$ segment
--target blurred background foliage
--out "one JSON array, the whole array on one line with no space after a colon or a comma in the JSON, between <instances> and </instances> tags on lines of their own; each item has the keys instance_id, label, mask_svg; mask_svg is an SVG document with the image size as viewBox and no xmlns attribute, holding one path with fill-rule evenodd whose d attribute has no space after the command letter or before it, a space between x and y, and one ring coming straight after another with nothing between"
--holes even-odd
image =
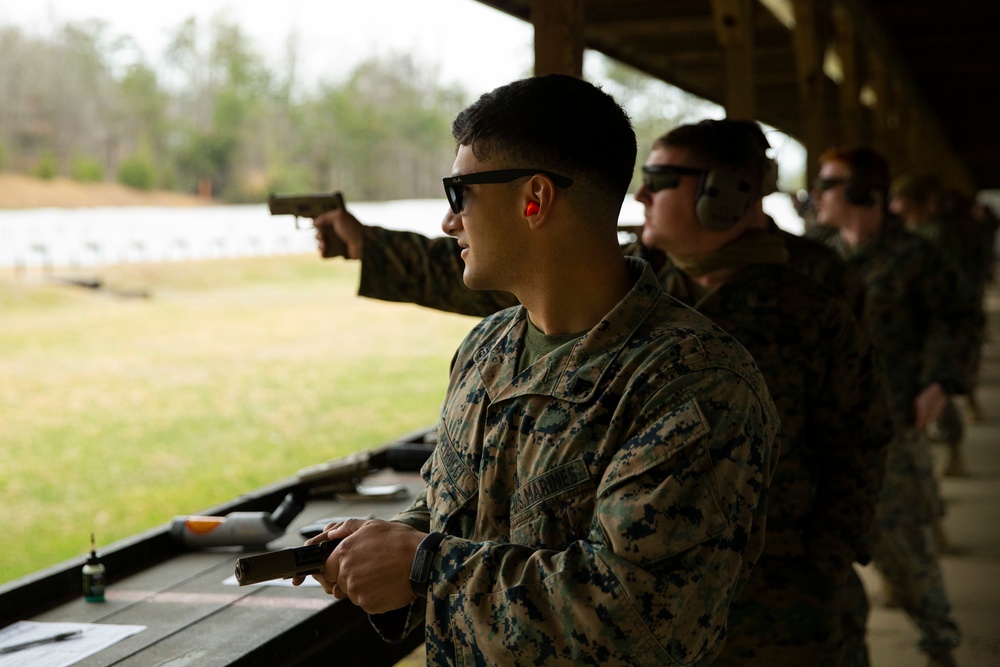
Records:
<instances>
[{"instance_id":1,"label":"blurred background foliage","mask_svg":"<svg viewBox=\"0 0 1000 667\"><path fill-rule=\"evenodd\" d=\"M215 198L232 203L261 201L270 192L342 190L351 192L353 200L376 201L440 196L440 177L455 155L450 120L474 97L460 85L441 82L439 72L404 54L379 55L361 63L342 78L305 82L297 74L298 44L290 38L285 57L269 63L240 26L219 18L203 23L191 17L172 28L165 50L154 63L131 37L112 34L107 25L98 20L61 24L46 36L29 34L14 26L0 28L0 156L0 169L47 178L63 176L86 182L113 180L138 189L161 189L192 193L210 191ZM605 86L630 111L638 133L640 154L673 124L711 114L713 106L595 54L589 54L587 78Z\"/></svg>"}]
</instances>

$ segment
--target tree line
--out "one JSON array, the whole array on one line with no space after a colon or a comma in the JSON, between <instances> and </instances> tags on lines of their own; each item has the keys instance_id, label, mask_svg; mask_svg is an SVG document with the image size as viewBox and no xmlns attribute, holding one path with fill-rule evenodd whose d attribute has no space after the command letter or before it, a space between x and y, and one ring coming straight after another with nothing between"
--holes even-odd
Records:
<instances>
[{"instance_id":1,"label":"tree line","mask_svg":"<svg viewBox=\"0 0 1000 667\"><path fill-rule=\"evenodd\" d=\"M240 26L219 18L205 25L190 17L173 28L161 61L154 67L131 37L114 35L102 21L66 22L48 36L30 35L14 26L0 28L0 165L0 169L50 178L59 175L83 181L117 181L140 190L156 188L192 193L208 188L216 198L232 202L261 201L269 192L344 190L356 201L440 197L442 165L450 165L455 151L449 123L472 98L460 85L440 83L437 72L403 53L375 57L355 67L343 80L306 85L297 77L295 44L289 40L287 56L281 64L268 63ZM667 92L637 73L603 59L595 76L630 109L640 138L640 153L672 123L698 114L708 107L674 89Z\"/></svg>"}]
</instances>

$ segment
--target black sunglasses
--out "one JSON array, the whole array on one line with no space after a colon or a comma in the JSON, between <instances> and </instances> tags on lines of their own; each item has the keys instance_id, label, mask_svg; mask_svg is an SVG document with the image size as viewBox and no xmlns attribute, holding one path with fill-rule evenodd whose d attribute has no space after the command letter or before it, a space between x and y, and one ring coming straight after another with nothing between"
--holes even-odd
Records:
<instances>
[{"instance_id":1,"label":"black sunglasses","mask_svg":"<svg viewBox=\"0 0 1000 667\"><path fill-rule=\"evenodd\" d=\"M464 187L468 185L508 183L518 178L540 174L549 177L556 186L562 188L570 187L573 183L572 179L541 169L505 169L479 172L443 178L443 182L445 193L452 210L456 214L460 213L463 208Z\"/></svg>"},{"instance_id":2,"label":"black sunglasses","mask_svg":"<svg viewBox=\"0 0 1000 667\"><path fill-rule=\"evenodd\" d=\"M652 192L657 192L664 189L676 188L679 184L681 177L687 175L700 175L706 172L702 169L673 165L647 165L642 167L642 183Z\"/></svg>"},{"instance_id":3,"label":"black sunglasses","mask_svg":"<svg viewBox=\"0 0 1000 667\"><path fill-rule=\"evenodd\" d=\"M848 179L844 178L827 178L817 177L813 183L814 190L821 192L827 191L837 186L846 184Z\"/></svg>"}]
</instances>

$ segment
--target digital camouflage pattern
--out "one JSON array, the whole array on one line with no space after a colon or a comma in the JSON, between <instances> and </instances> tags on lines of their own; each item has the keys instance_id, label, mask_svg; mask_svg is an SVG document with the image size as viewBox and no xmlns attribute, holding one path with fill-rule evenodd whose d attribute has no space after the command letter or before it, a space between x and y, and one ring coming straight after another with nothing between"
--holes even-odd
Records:
<instances>
[{"instance_id":1,"label":"digital camouflage pattern","mask_svg":"<svg viewBox=\"0 0 1000 667\"><path fill-rule=\"evenodd\" d=\"M661 270L659 280L666 292L696 309L727 331L750 351L765 378L781 418L780 443L781 459L773 484L782 491L771 496L768 512L767 554L784 557L806 556L827 577L842 581L853 560L865 560L867 528L872 519L884 469L887 443L893 436L875 372L868 338L844 301L825 288L784 265L762 264L749 266L701 298L693 297L684 274L670 265Z\"/></svg>"},{"instance_id":2,"label":"digital camouflage pattern","mask_svg":"<svg viewBox=\"0 0 1000 667\"><path fill-rule=\"evenodd\" d=\"M939 253L944 263L956 278L956 289L962 294L956 297L968 301L975 306L976 338L969 348L970 358L963 360L963 367L968 377L967 389L971 389L981 345L984 321L978 275L980 263L969 257L961 231L953 224L940 217L933 217L918 225L907 225L907 230L927 240ZM948 443L960 443L964 437L964 424L953 400L949 400L945 410L929 432L932 441Z\"/></svg>"},{"instance_id":3,"label":"digital camouflage pattern","mask_svg":"<svg viewBox=\"0 0 1000 667\"><path fill-rule=\"evenodd\" d=\"M937 545L933 535L933 518L939 512L930 451L926 437L911 428L899 432L890 449L884 486L875 521L873 560L892 592L895 600L907 613L920 630L920 647L925 650L946 650L960 645L961 634L951 614L951 605L945 589Z\"/></svg>"},{"instance_id":4,"label":"digital camouflage pattern","mask_svg":"<svg viewBox=\"0 0 1000 667\"><path fill-rule=\"evenodd\" d=\"M421 529L447 533L436 560L427 604L413 604L407 628L416 627L424 610L428 664L613 665L708 664L720 649L728 611L762 548L766 489L778 455L771 447L779 422L762 377L747 351L712 322L663 294L652 270L642 262L629 261L639 280L622 301L594 329L516 375L516 364L526 327L526 311L516 306L481 320L459 348L441 415L438 446L423 472L427 487L409 510L395 518ZM398 638L375 618L376 627L389 639Z\"/></svg>"},{"instance_id":5,"label":"digital camouflage pattern","mask_svg":"<svg viewBox=\"0 0 1000 667\"><path fill-rule=\"evenodd\" d=\"M852 268L847 265L836 252L817 238L796 235L782 229L768 215L765 230L783 240L788 252L787 266L801 275L805 276L823 285L844 299L848 304L852 313L860 320L863 316L863 306L865 290L865 284ZM649 262L659 274L669 262L664 252L646 246L637 240L622 246L623 253L628 256L639 257ZM460 257L456 257L461 267Z\"/></svg>"},{"instance_id":6,"label":"digital camouflage pattern","mask_svg":"<svg viewBox=\"0 0 1000 667\"><path fill-rule=\"evenodd\" d=\"M976 323L974 348L968 360L968 366L970 398L975 406L972 391L977 384L982 358L982 350L986 335L987 318L984 303L986 286L994 280L996 236L1000 222L989 207L980 204L968 209L958 201L953 201L951 206L945 211L945 222L960 231L964 254L964 264L970 276L976 314ZM955 423L959 418L956 410L947 416L952 420L951 424L946 423L941 425L941 430L947 434L949 427L953 432ZM942 439L948 439L946 434Z\"/></svg>"},{"instance_id":7,"label":"digital camouflage pattern","mask_svg":"<svg viewBox=\"0 0 1000 667\"><path fill-rule=\"evenodd\" d=\"M980 269L979 262L974 261L967 256L966 247L961 231L954 225L939 217L933 217L918 225L906 225L906 230L926 240L937 250L948 269L955 275L957 289L975 292L978 273Z\"/></svg>"},{"instance_id":8,"label":"digital camouflage pattern","mask_svg":"<svg viewBox=\"0 0 1000 667\"><path fill-rule=\"evenodd\" d=\"M866 284L865 321L875 349L895 426L895 437L889 448L886 472L874 523L873 560L921 631L920 645L926 649L947 649L959 644L959 632L952 618L935 545L930 538L934 518L941 512L928 439L913 428L914 416L913 402L920 390L937 381L950 393L964 393L969 379L962 362L974 341L975 310L957 285L958 280L935 249L923 239L906 231L899 220L887 217L877 237L855 249L844 243L838 233L826 239L856 270Z\"/></svg>"},{"instance_id":9,"label":"digital camouflage pattern","mask_svg":"<svg viewBox=\"0 0 1000 667\"><path fill-rule=\"evenodd\" d=\"M430 238L414 233L388 230L370 226L364 228L361 261L361 274L358 295L366 297L398 302L412 303L444 311L484 317L508 307L518 305L517 299L510 293L495 291L478 291L468 288L463 281L464 265L457 242L451 237Z\"/></svg>"},{"instance_id":10,"label":"digital camouflage pattern","mask_svg":"<svg viewBox=\"0 0 1000 667\"><path fill-rule=\"evenodd\" d=\"M969 380L964 361L974 344L975 307L958 286L958 279L947 267L937 252L923 239L906 231L898 220L887 217L878 237L854 249L845 243L838 233L827 238L827 243L839 253L864 281L866 288L864 321L876 351L886 388L890 412L897 426L901 428L911 426L914 420L913 401L919 392L933 382L939 382L949 394L964 394Z\"/></svg>"},{"instance_id":11,"label":"digital camouflage pattern","mask_svg":"<svg viewBox=\"0 0 1000 667\"><path fill-rule=\"evenodd\" d=\"M779 235L786 243L789 257L788 266L797 272L827 287L842 297L848 304L852 313L859 320L863 319L864 307L865 284L852 268L845 263L836 252L818 240L794 234L780 229L772 222L770 228L772 232Z\"/></svg>"},{"instance_id":12,"label":"digital camouflage pattern","mask_svg":"<svg viewBox=\"0 0 1000 667\"><path fill-rule=\"evenodd\" d=\"M452 237L429 238L416 233L388 230L376 227L365 227L359 295L383 300L416 304L444 311L483 317L518 303L512 294L494 291L478 291L468 288L461 279L464 269L459 247ZM820 241L791 234L771 224L768 230L784 239L789 251L789 267L831 289L847 301L856 317L862 316L865 284L835 252ZM645 259L658 273L668 261L662 252L646 247L637 241L622 245L624 255Z\"/></svg>"},{"instance_id":13,"label":"digital camouflage pattern","mask_svg":"<svg viewBox=\"0 0 1000 667\"><path fill-rule=\"evenodd\" d=\"M855 560L867 562L871 550L869 534L884 471L886 449L892 435L867 336L843 299L786 265L758 264L744 268L727 282L699 298L694 296L684 273L667 264L658 276L665 290L716 322L750 351L766 380L782 423L778 439L781 456L769 493L765 551L730 614L729 640L715 664L722 665L840 665L843 657L839 589L847 583Z\"/></svg>"},{"instance_id":14,"label":"digital camouflage pattern","mask_svg":"<svg viewBox=\"0 0 1000 667\"><path fill-rule=\"evenodd\" d=\"M808 664L836 664L841 641L838 587L853 575L852 560L867 561L870 548L868 529L875 511L891 428L874 374L868 338L850 312L862 307L864 286L833 250L818 242L772 229L789 246L788 266L760 265L749 267L728 284L695 302L682 276L659 251L634 243L622 247L626 254L648 260L657 271L661 286L722 326L751 352L766 378L781 417L780 462L772 485L765 552L730 617L729 637L717 664L802 665L801 656L809 656ZM496 293L475 292L461 285L462 262L453 239L430 240L416 235L373 232L371 256L389 256L376 264L405 267L382 281L373 270L368 295L380 298L386 289L399 301L420 300L425 305L485 316L498 298ZM851 307L829 290L800 274L811 275L851 301ZM432 269L428 269L428 247L438 247Z\"/></svg>"},{"instance_id":15,"label":"digital camouflage pattern","mask_svg":"<svg viewBox=\"0 0 1000 667\"><path fill-rule=\"evenodd\" d=\"M772 499L772 516L799 538L780 538L773 523L768 552L788 556L806 554L801 520L820 505L825 509L816 517L826 528L811 528L812 539L825 546L810 550L841 568L866 552L859 544L872 518L884 467L886 443L892 438L886 410L874 377L869 338L841 300L816 282L797 275L808 270L857 306L865 300L857 294L860 278L845 267L837 254L815 241L790 242L788 267L756 265L700 301L694 302L679 271L660 252L635 243L622 247L626 255L644 258L657 270L660 287L716 322L749 350L763 372L782 417L782 464L779 475L786 469L791 480L781 498ZM464 268L457 245L452 238L428 239L420 235L369 228L362 268L362 295L421 304L434 308L472 315L488 315L510 295L466 289L460 277Z\"/></svg>"}]
</instances>

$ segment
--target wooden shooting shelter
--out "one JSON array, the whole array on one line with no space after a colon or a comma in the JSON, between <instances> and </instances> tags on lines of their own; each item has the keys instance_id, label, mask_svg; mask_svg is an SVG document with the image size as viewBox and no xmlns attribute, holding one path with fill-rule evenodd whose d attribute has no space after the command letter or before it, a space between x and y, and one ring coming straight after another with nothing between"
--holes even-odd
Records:
<instances>
[{"instance_id":1,"label":"wooden shooting shelter","mask_svg":"<svg viewBox=\"0 0 1000 667\"><path fill-rule=\"evenodd\" d=\"M757 119L802 141L808 152L808 176L815 175L817 156L830 145L870 145L887 155L896 169L933 170L950 186L968 194L1000 187L1000 131L990 93L1000 77L1000 52L992 33L1000 23L1000 3L988 0L691 0L477 0L535 25L535 73L582 74L584 49L591 48L672 85L722 105L730 116ZM244 590L223 583L241 553L230 550L188 551L171 540L167 525L104 549L109 585L108 601L102 605L85 603L80 595L80 559L67 562L0 586L0 628L20 619L137 624L148 628L79 665L293 665L335 661L339 664L390 665L420 642L419 636L395 648L376 640L364 613L346 602L333 600L318 590L269 587ZM310 502L302 518L371 515L388 518L410 501L377 504L333 499ZM271 511L294 484L295 480L283 480L203 513L219 515L234 511ZM411 498L421 484L417 474L386 471L376 482L405 483ZM270 548L300 544L296 525Z\"/></svg>"},{"instance_id":2,"label":"wooden shooting shelter","mask_svg":"<svg viewBox=\"0 0 1000 667\"><path fill-rule=\"evenodd\" d=\"M945 185L969 195L985 189L1000 189L1000 125L992 91L1000 80L1000 53L995 32L1000 23L1000 3L978 0L626 0L478 0L484 4L534 24L535 35L535 72L582 75L583 49L593 49L667 83L723 106L730 117L757 119L794 137L807 148L807 178L816 175L818 155L832 145L869 145L887 156L895 171L937 172Z\"/></svg>"}]
</instances>

